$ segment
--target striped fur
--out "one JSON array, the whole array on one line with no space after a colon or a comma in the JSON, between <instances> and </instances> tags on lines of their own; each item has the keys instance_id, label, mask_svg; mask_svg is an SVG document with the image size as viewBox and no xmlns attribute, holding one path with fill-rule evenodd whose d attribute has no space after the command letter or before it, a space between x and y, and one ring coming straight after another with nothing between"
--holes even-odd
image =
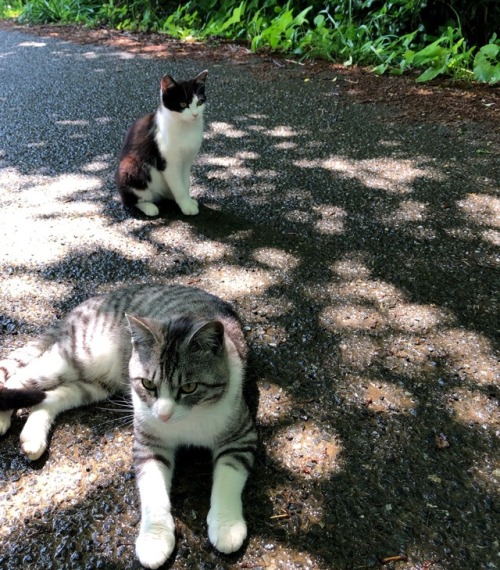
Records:
<instances>
[{"instance_id":1,"label":"striped fur","mask_svg":"<svg viewBox=\"0 0 500 570\"><path fill-rule=\"evenodd\" d=\"M21 433L21 446L27 456L36 460L46 450L48 432L55 417L64 410L102 400L115 393L131 393L134 410L134 439L133 455L141 501L141 524L136 546L137 556L144 567L157 568L169 557L175 546L174 524L170 509L170 491L176 449L181 446L203 446L213 450L214 471L210 510L207 518L209 539L220 552L230 553L240 548L246 536L246 524L243 517L241 495L254 459L257 436L243 393L246 346L238 318L229 304L201 290L181 286L137 285L88 300L77 307L54 329L0 363L0 409L34 406ZM5 433L10 425L12 410L0 412L0 433Z\"/></svg>"}]
</instances>

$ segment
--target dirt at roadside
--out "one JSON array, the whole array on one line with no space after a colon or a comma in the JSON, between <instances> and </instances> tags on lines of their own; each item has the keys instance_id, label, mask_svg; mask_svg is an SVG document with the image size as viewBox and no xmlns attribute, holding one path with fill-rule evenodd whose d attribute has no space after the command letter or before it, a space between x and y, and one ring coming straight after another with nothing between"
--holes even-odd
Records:
<instances>
[{"instance_id":1,"label":"dirt at roadside","mask_svg":"<svg viewBox=\"0 0 500 570\"><path fill-rule=\"evenodd\" d=\"M455 124L457 128L469 121L481 122L485 137L498 140L500 120L500 95L497 87L471 82L439 79L423 84L416 83L417 72L401 77L386 75L377 77L369 68L349 67L324 61L297 61L278 54L265 53L255 54L243 45L227 41L210 42L206 44L199 42L181 42L157 33L122 32L104 27L95 29L72 25L21 25L11 20L0 21L0 29L14 29L36 35L61 39L81 44L104 45L151 57L177 60L196 59L207 64L221 62L247 66L254 77L283 79L289 77L304 80L312 78L343 82L343 94L362 103L385 102L394 110L390 120L406 120L434 124Z\"/></svg>"}]
</instances>

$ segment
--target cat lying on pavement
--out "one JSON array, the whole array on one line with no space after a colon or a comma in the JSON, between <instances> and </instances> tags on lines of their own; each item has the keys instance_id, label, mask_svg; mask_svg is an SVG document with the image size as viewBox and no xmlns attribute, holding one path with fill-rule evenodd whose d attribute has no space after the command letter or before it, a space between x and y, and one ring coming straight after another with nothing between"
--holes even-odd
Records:
<instances>
[{"instance_id":1,"label":"cat lying on pavement","mask_svg":"<svg viewBox=\"0 0 500 570\"><path fill-rule=\"evenodd\" d=\"M203 290L177 285L135 285L98 297L91 298L78 306L57 326L0 363L0 435L9 429L13 409L29 406L33 408L20 435L22 451L31 459L36 460L46 451L49 430L56 416L65 410L103 400L116 393L131 393L134 418L133 458L141 503L141 523L136 545L136 553L142 565L148 568L158 568L169 558L175 547L175 526L171 511L170 492L176 449L182 446L200 446L212 449L214 466L210 508L207 518L209 539L220 552L231 553L241 548L247 533L242 504L242 491L253 464L257 441L256 430L243 394L244 374L247 350L238 317L229 304Z\"/></svg>"}]
</instances>

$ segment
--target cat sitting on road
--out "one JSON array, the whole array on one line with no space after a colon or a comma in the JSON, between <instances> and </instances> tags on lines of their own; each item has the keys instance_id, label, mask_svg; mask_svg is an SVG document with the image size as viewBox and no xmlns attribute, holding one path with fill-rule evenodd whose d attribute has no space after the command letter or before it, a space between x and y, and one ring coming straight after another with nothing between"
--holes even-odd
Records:
<instances>
[{"instance_id":1,"label":"cat sitting on road","mask_svg":"<svg viewBox=\"0 0 500 570\"><path fill-rule=\"evenodd\" d=\"M124 206L134 206L148 216L156 216L160 213L157 204L166 199L174 199L184 215L196 215L199 211L197 201L190 196L190 178L191 168L201 146L203 135L203 115L206 103L205 84L208 73L205 69L193 79L182 81L175 81L169 74L162 77L160 104L156 113L151 113L135 122L127 133L119 159L119 164L116 174L116 183Z\"/></svg>"},{"instance_id":2,"label":"cat sitting on road","mask_svg":"<svg viewBox=\"0 0 500 570\"><path fill-rule=\"evenodd\" d=\"M210 507L207 518L209 539L220 552L231 553L241 548L247 532L242 506L242 491L254 461L257 435L243 391L247 347L237 315L229 304L202 290L176 285L136 285L90 299L78 306L57 326L0 363L0 429L3 435L11 424L12 408L33 407L20 436L22 450L31 459L36 460L46 451L49 430L56 416L65 410L103 400L115 393L131 393L134 413L134 434L133 457L141 503L141 523L136 545L136 553L142 565L148 568L158 568L169 558L175 547L175 526L171 511L170 492L176 449L182 446L206 447L212 450L214 468Z\"/></svg>"}]
</instances>

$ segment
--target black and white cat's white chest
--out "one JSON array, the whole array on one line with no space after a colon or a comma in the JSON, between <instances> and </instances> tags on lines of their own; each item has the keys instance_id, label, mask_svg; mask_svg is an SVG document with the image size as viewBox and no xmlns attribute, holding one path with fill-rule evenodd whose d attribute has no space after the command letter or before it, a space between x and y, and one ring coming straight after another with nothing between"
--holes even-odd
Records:
<instances>
[{"instance_id":1,"label":"black and white cat's white chest","mask_svg":"<svg viewBox=\"0 0 500 570\"><path fill-rule=\"evenodd\" d=\"M203 117L199 116L191 122L177 120L173 118L170 112L161 106L155 116L155 135L154 139L160 155L165 162L165 168L181 168L186 167L190 170L193 163L201 147L203 139ZM196 95L192 103L196 106L198 101Z\"/></svg>"},{"instance_id":2,"label":"black and white cat's white chest","mask_svg":"<svg viewBox=\"0 0 500 570\"><path fill-rule=\"evenodd\" d=\"M159 214L158 203L165 199L174 199L185 215L196 215L198 211L198 204L190 195L190 178L191 168L201 146L203 138L203 114L206 101L205 90L206 70L193 79L179 82L167 75L162 78L160 105L156 113L152 113L134 123L127 134L123 146L116 175L116 182L124 205L136 207L148 216L155 216Z\"/></svg>"}]
</instances>

